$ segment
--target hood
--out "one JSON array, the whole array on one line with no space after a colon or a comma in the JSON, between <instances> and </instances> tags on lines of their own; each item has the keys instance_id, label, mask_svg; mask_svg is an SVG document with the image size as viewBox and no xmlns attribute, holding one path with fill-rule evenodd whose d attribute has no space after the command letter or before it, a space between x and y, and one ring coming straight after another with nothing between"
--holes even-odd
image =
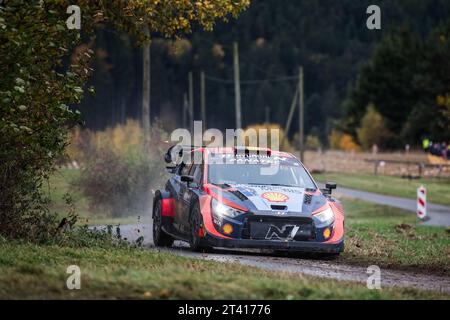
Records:
<instances>
[{"instance_id":1,"label":"hood","mask_svg":"<svg viewBox=\"0 0 450 320\"><path fill-rule=\"evenodd\" d=\"M302 206L304 199L305 189L303 188L279 186L261 185L235 185L233 188L240 192L247 197L250 202L255 206L257 210L265 211L268 210L285 210L289 212L302 212Z\"/></svg>"},{"instance_id":2,"label":"hood","mask_svg":"<svg viewBox=\"0 0 450 320\"><path fill-rule=\"evenodd\" d=\"M326 198L319 192L308 192L304 188L283 186L261 185L235 184L222 189L222 196L228 200L234 203L247 208L253 212L263 212L267 214L274 213L285 212L291 214L309 215L326 203Z\"/></svg>"}]
</instances>

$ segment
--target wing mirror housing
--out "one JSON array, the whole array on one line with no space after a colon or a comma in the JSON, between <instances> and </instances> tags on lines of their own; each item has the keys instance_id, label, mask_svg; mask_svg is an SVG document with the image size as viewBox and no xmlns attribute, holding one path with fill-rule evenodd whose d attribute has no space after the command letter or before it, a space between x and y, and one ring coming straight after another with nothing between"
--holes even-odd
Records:
<instances>
[{"instance_id":1,"label":"wing mirror housing","mask_svg":"<svg viewBox=\"0 0 450 320\"><path fill-rule=\"evenodd\" d=\"M190 183L194 181L194 177L192 176L187 175L183 175L182 177L181 175L181 181L183 182Z\"/></svg>"},{"instance_id":2,"label":"wing mirror housing","mask_svg":"<svg viewBox=\"0 0 450 320\"><path fill-rule=\"evenodd\" d=\"M325 187L325 189L322 189L322 192L325 194L331 195L332 194L332 190L334 190L338 187L337 186L336 182L326 182Z\"/></svg>"},{"instance_id":3,"label":"wing mirror housing","mask_svg":"<svg viewBox=\"0 0 450 320\"><path fill-rule=\"evenodd\" d=\"M337 186L336 182L328 182L326 183L325 184L325 188L328 192L328 194L331 194L337 187Z\"/></svg>"}]
</instances>

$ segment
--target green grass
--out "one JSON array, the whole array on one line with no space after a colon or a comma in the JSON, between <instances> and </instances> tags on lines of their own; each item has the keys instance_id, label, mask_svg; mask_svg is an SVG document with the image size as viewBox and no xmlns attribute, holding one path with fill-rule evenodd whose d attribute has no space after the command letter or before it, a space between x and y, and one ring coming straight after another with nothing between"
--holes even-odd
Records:
<instances>
[{"instance_id":1,"label":"green grass","mask_svg":"<svg viewBox=\"0 0 450 320\"><path fill-rule=\"evenodd\" d=\"M0 299L46 299L50 298L61 299L97 298L180 299L358 299L449 299L449 295L403 288L384 288L380 290L369 290L362 284L336 281L286 273L263 271L255 268L242 266L238 264L222 263L181 257L167 253L161 253L151 250L127 248L79 248L52 246L38 246L0 240ZM66 285L66 268L70 265L78 265L81 269L81 290L67 290Z\"/></svg>"},{"instance_id":2,"label":"green grass","mask_svg":"<svg viewBox=\"0 0 450 320\"><path fill-rule=\"evenodd\" d=\"M327 173L325 174L315 174L314 177L317 181L335 181L340 186L382 194L403 197L412 199L416 198L417 189L420 185L424 185L427 189L427 200L433 203L448 205L450 205L450 179L413 179L411 180L398 177L377 175L357 175L338 173Z\"/></svg>"},{"instance_id":3,"label":"green grass","mask_svg":"<svg viewBox=\"0 0 450 320\"><path fill-rule=\"evenodd\" d=\"M135 223L148 221L150 217L148 213L143 213L142 217L134 216L112 217L105 213L92 210L90 209L88 199L71 184L79 175L81 171L73 169L61 169L57 171L50 177L49 184L44 187L44 192L50 197L51 201L50 210L62 215L68 212L69 207L64 198L65 194L69 194L75 207L75 210L79 217L78 224L99 225L136 224Z\"/></svg>"},{"instance_id":4,"label":"green grass","mask_svg":"<svg viewBox=\"0 0 450 320\"><path fill-rule=\"evenodd\" d=\"M196 299L394 299L450 299L449 295L406 288L384 288L380 291L367 289L364 284L353 283L280 272L272 272L235 264L192 259L145 249L99 245L86 247L66 246L38 246L24 243L10 242L0 238L0 298L47 298L66 299L89 298ZM414 215L399 209L387 207L356 200L342 199L346 212L346 251L334 262L366 266L376 264L382 268L409 269L423 273L450 274L450 241L448 232L443 228L418 225ZM52 210L63 211L64 206L61 200L67 191L71 191L69 182L78 172L74 170L64 170L51 179L50 193L55 201ZM82 274L82 290L66 290L66 267L74 264L80 266ZM80 215L102 224L108 223L108 217L94 219L83 196L76 192L72 195Z\"/></svg>"},{"instance_id":5,"label":"green grass","mask_svg":"<svg viewBox=\"0 0 450 320\"><path fill-rule=\"evenodd\" d=\"M418 224L415 215L400 209L383 206L356 200L343 199L346 216L346 246L345 251L337 260L343 263L362 265L376 264L381 267L417 271L424 273L430 273L450 275L450 233L445 228L428 226Z\"/></svg>"},{"instance_id":6,"label":"green grass","mask_svg":"<svg viewBox=\"0 0 450 320\"><path fill-rule=\"evenodd\" d=\"M346 213L346 251L340 256L338 262L363 265L376 264L383 267L429 272L440 274L450 274L450 244L449 235L444 228L431 227L418 225L414 214L395 208L344 198L343 202ZM138 223L138 217L113 218L90 211L87 200L78 192L70 186L70 181L77 177L80 171L64 169L57 172L50 180L50 194L53 199L52 211L61 212L66 208L62 197L66 192L70 192L75 203L77 213L80 215L80 223L94 225ZM142 222L148 222L144 217Z\"/></svg>"}]
</instances>

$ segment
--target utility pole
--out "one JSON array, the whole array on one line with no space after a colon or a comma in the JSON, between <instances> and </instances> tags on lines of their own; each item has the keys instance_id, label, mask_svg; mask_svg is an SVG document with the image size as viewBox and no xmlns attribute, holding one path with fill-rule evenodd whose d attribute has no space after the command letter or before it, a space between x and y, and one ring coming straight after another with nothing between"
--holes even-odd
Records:
<instances>
[{"instance_id":1,"label":"utility pole","mask_svg":"<svg viewBox=\"0 0 450 320\"><path fill-rule=\"evenodd\" d=\"M304 159L304 78L303 67L299 67L299 80L298 84L299 98L298 103L299 101L299 140L300 154L300 158L303 163Z\"/></svg>"},{"instance_id":2,"label":"utility pole","mask_svg":"<svg viewBox=\"0 0 450 320\"><path fill-rule=\"evenodd\" d=\"M182 127L186 129L187 127L188 129L187 121L188 123L188 97L187 93L184 93L183 96L183 100L182 117Z\"/></svg>"},{"instance_id":3,"label":"utility pole","mask_svg":"<svg viewBox=\"0 0 450 320\"><path fill-rule=\"evenodd\" d=\"M150 153L150 79L150 44L149 39L143 46L143 86L142 109L142 120L144 135L144 144L145 152ZM149 38L149 31L148 27L145 27L144 32Z\"/></svg>"},{"instance_id":4,"label":"utility pole","mask_svg":"<svg viewBox=\"0 0 450 320\"><path fill-rule=\"evenodd\" d=\"M200 80L201 88L201 116L203 124L203 129L206 130L207 128L206 109L206 97L205 78L205 73L202 69L201 74Z\"/></svg>"},{"instance_id":5,"label":"utility pole","mask_svg":"<svg viewBox=\"0 0 450 320\"><path fill-rule=\"evenodd\" d=\"M289 132L293 117L297 103L298 99L298 93L299 95L298 87L297 90L296 90L291 104L290 109L285 127L285 133L282 139L280 146L281 147L283 146Z\"/></svg>"},{"instance_id":6,"label":"utility pole","mask_svg":"<svg viewBox=\"0 0 450 320\"><path fill-rule=\"evenodd\" d=\"M235 96L235 102L236 124L236 129L241 129L242 127L241 106L241 102L240 81L239 60L238 47L238 43L234 41L233 48L233 54L234 70L234 74Z\"/></svg>"},{"instance_id":7,"label":"utility pole","mask_svg":"<svg viewBox=\"0 0 450 320\"><path fill-rule=\"evenodd\" d=\"M193 131L194 115L194 110L193 91L193 74L191 70L188 75L189 87L189 123L188 127Z\"/></svg>"}]
</instances>

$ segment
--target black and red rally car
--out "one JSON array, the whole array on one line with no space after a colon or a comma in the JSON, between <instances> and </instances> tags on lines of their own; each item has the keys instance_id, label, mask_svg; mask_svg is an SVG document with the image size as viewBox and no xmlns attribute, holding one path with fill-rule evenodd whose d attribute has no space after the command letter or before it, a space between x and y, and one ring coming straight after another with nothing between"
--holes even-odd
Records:
<instances>
[{"instance_id":1,"label":"black and red rally car","mask_svg":"<svg viewBox=\"0 0 450 320\"><path fill-rule=\"evenodd\" d=\"M311 176L300 161L290 153L261 149L250 150L244 147L226 148L214 148L210 147L192 148L183 147L176 153L180 160L177 165L169 168L173 175L167 182L164 190L156 190L153 205L153 239L156 246L171 246L174 240L183 240L189 242L192 249L198 251L213 247L230 248L254 248L332 253L337 254L344 250L344 212L341 204L331 196L332 189L336 188L336 184L327 182L326 189L320 190ZM171 162L174 154L172 146L166 155L166 162ZM278 168L271 172L269 168Z\"/></svg>"}]
</instances>

